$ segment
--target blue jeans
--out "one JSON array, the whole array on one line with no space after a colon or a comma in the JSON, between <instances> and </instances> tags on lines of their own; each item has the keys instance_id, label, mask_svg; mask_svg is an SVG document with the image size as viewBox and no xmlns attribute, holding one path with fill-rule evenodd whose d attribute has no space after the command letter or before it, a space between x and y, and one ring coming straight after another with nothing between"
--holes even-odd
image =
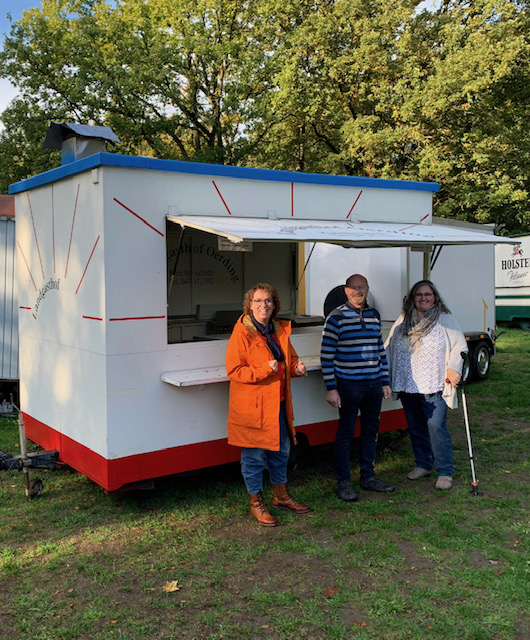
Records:
<instances>
[{"instance_id":1,"label":"blue jeans","mask_svg":"<svg viewBox=\"0 0 530 640\"><path fill-rule=\"evenodd\" d=\"M358 413L360 411L361 432L360 437L360 476L362 482L375 475L374 466L382 400L382 383L380 379L360 382L344 380L337 377L337 390L341 399L341 407L339 411L339 423L334 445L334 473L338 482L342 480L351 480L350 452Z\"/></svg>"},{"instance_id":2,"label":"blue jeans","mask_svg":"<svg viewBox=\"0 0 530 640\"><path fill-rule=\"evenodd\" d=\"M258 494L263 488L263 471L268 467L270 480L272 484L285 484L287 481L287 468L290 452L290 438L284 403L281 403L280 408L279 422L280 438L280 451L272 451L259 448L252 448L242 447L241 452L241 468L243 477L248 493L252 495Z\"/></svg>"},{"instance_id":3,"label":"blue jeans","mask_svg":"<svg viewBox=\"0 0 530 640\"><path fill-rule=\"evenodd\" d=\"M439 476L452 476L454 470L451 437L446 424L447 406L440 392L429 395L400 393L399 396L404 409L410 433L412 446L415 458L415 463L417 467L430 471L434 463Z\"/></svg>"}]
</instances>

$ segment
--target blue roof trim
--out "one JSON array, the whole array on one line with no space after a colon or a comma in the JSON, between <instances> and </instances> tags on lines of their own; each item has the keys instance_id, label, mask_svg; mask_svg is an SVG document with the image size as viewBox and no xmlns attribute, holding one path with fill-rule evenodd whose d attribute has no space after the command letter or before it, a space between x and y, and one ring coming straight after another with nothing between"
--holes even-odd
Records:
<instances>
[{"instance_id":1,"label":"blue roof trim","mask_svg":"<svg viewBox=\"0 0 530 640\"><path fill-rule=\"evenodd\" d=\"M9 186L9 194L20 193L99 166L109 166L152 170L255 180L341 186L438 192L440 188L438 183L426 182L382 179L348 176L343 176L243 167L170 160L115 154L105 152L92 155L80 160L67 164Z\"/></svg>"}]
</instances>

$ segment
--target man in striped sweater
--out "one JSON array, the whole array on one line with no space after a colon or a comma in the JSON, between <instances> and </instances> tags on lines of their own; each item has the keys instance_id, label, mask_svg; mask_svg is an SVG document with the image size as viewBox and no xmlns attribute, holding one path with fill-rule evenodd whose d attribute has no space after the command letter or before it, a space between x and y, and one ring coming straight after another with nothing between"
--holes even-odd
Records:
<instances>
[{"instance_id":1,"label":"man in striped sweater","mask_svg":"<svg viewBox=\"0 0 530 640\"><path fill-rule=\"evenodd\" d=\"M390 398L391 394L387 361L382 340L380 315L376 309L367 305L366 300L369 288L366 278L358 273L347 278L345 289L347 302L333 310L326 319L323 332L321 351L321 367L327 390L327 402L339 410L339 424L334 446L334 472L337 482L337 495L344 501L356 501L358 497L351 484L350 452L357 416L360 410L361 431L360 436L360 485L362 489L389 493L395 489L376 477L374 467L382 398Z\"/></svg>"}]
</instances>

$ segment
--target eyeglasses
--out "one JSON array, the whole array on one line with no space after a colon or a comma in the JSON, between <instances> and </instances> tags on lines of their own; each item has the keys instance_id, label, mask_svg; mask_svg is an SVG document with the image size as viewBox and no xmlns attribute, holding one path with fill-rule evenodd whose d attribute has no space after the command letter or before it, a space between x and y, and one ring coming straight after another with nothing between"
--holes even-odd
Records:
<instances>
[{"instance_id":1,"label":"eyeglasses","mask_svg":"<svg viewBox=\"0 0 530 640\"><path fill-rule=\"evenodd\" d=\"M428 293L420 294L418 293L413 297L418 298L429 298L434 297L434 294L432 293Z\"/></svg>"},{"instance_id":2,"label":"eyeglasses","mask_svg":"<svg viewBox=\"0 0 530 640\"><path fill-rule=\"evenodd\" d=\"M260 299L252 300L252 303L257 305L260 306L260 305L264 305L268 306L273 304L273 300L269 298L265 299Z\"/></svg>"}]
</instances>

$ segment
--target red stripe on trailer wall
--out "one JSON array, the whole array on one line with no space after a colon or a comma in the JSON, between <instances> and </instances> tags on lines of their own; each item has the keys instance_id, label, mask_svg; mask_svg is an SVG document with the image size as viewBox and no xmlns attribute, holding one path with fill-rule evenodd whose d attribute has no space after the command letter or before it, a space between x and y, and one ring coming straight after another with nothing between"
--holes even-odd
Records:
<instances>
[{"instance_id":1,"label":"red stripe on trailer wall","mask_svg":"<svg viewBox=\"0 0 530 640\"><path fill-rule=\"evenodd\" d=\"M429 214L426 215L420 219L419 223L415 224L409 226L399 230L400 232L403 231L413 228L419 224L420 224L425 220L428 218Z\"/></svg>"},{"instance_id":2,"label":"red stripe on trailer wall","mask_svg":"<svg viewBox=\"0 0 530 640\"><path fill-rule=\"evenodd\" d=\"M120 321L127 321L142 320L161 319L165 319L166 315L163 315L159 316L153 316L131 317L127 317L109 318L109 322Z\"/></svg>"},{"instance_id":3,"label":"red stripe on trailer wall","mask_svg":"<svg viewBox=\"0 0 530 640\"><path fill-rule=\"evenodd\" d=\"M34 234L36 245L40 263L42 274L43 280L45 277L40 249L35 225L29 193L27 193L27 198L31 217Z\"/></svg>"},{"instance_id":4,"label":"red stripe on trailer wall","mask_svg":"<svg viewBox=\"0 0 530 640\"><path fill-rule=\"evenodd\" d=\"M176 447L109 460L91 450L87 447L24 413L23 414L27 437L47 450L58 450L61 461L72 467L108 491L115 491L129 483L235 462L240 459L240 448L228 445L226 438ZM334 440L338 422L334 420L297 427L297 431L305 434L312 446L329 443ZM407 427L403 410L384 411L381 415L381 432L403 429ZM355 436L359 436L359 420L356 426Z\"/></svg>"},{"instance_id":5,"label":"red stripe on trailer wall","mask_svg":"<svg viewBox=\"0 0 530 640\"><path fill-rule=\"evenodd\" d=\"M229 446L226 439L186 445L109 460L74 440L26 414L23 414L27 438L48 450L58 450L61 461L72 467L110 492L115 491L129 483L234 462L240 459L240 448Z\"/></svg>"},{"instance_id":6,"label":"red stripe on trailer wall","mask_svg":"<svg viewBox=\"0 0 530 640\"><path fill-rule=\"evenodd\" d=\"M347 215L346 218L347 219L349 218L359 199L360 198L363 191L361 189L350 210Z\"/></svg>"},{"instance_id":7,"label":"red stripe on trailer wall","mask_svg":"<svg viewBox=\"0 0 530 640\"><path fill-rule=\"evenodd\" d=\"M75 222L76 213L78 201L79 192L80 188L80 184L78 184L73 214L69 245L65 269L65 279L67 275L72 242Z\"/></svg>"},{"instance_id":8,"label":"red stripe on trailer wall","mask_svg":"<svg viewBox=\"0 0 530 640\"><path fill-rule=\"evenodd\" d=\"M100 238L100 236L98 236L96 240L93 248L83 273L81 279L75 292L76 296L82 283L89 265L95 250Z\"/></svg>"},{"instance_id":9,"label":"red stripe on trailer wall","mask_svg":"<svg viewBox=\"0 0 530 640\"><path fill-rule=\"evenodd\" d=\"M215 188L228 213L229 215L233 215L232 214L226 202L221 193L214 180L212 180L213 185Z\"/></svg>"},{"instance_id":10,"label":"red stripe on trailer wall","mask_svg":"<svg viewBox=\"0 0 530 640\"><path fill-rule=\"evenodd\" d=\"M17 239L17 246L18 246L21 253L31 279L33 284L36 291L38 291L29 266L21 246Z\"/></svg>"},{"instance_id":11,"label":"red stripe on trailer wall","mask_svg":"<svg viewBox=\"0 0 530 640\"><path fill-rule=\"evenodd\" d=\"M339 421L333 420L331 421L321 422L297 427L297 432L303 433L307 436L311 446L315 446L329 443L334 441ZM398 409L394 410L381 412L380 425L380 433L397 430L406 429L407 425L405 415L403 409ZM357 419L354 435L354 437L359 437L360 433L360 420Z\"/></svg>"},{"instance_id":12,"label":"red stripe on trailer wall","mask_svg":"<svg viewBox=\"0 0 530 640\"><path fill-rule=\"evenodd\" d=\"M121 202L116 198L114 198L114 201L142 222L148 227L150 228L158 234L163 237L165 235L148 222L142 217L127 206Z\"/></svg>"}]
</instances>

